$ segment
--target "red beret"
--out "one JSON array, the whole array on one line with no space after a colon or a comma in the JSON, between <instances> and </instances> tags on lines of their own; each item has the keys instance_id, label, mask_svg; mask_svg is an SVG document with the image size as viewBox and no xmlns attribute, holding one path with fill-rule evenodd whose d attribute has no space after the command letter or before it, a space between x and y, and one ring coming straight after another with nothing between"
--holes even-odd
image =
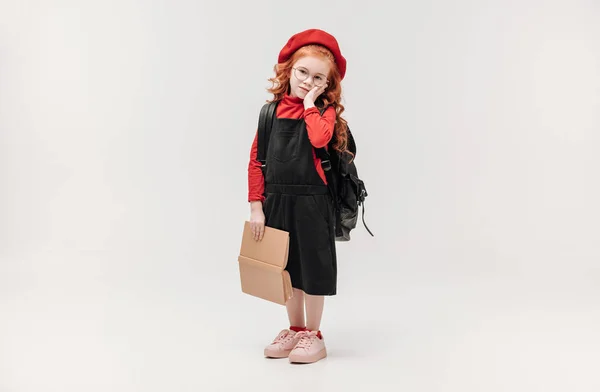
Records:
<instances>
[{"instance_id":1,"label":"red beret","mask_svg":"<svg viewBox=\"0 0 600 392\"><path fill-rule=\"evenodd\" d=\"M346 60L342 55L337 40L331 35L323 30L315 29L309 29L293 35L279 53L278 63L284 62L290 58L294 52L305 45L314 44L322 45L331 51L333 55L341 77L343 80L346 70Z\"/></svg>"}]
</instances>

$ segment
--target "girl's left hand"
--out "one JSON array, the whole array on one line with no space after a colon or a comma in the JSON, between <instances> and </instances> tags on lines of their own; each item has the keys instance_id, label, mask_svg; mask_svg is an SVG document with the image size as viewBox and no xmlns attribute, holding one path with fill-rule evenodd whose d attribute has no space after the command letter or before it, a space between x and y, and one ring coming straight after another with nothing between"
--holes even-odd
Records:
<instances>
[{"instance_id":1,"label":"girl's left hand","mask_svg":"<svg viewBox=\"0 0 600 392\"><path fill-rule=\"evenodd\" d=\"M305 107L315 106L314 105L314 101L325 91L328 86L328 82L322 86L316 86L307 93L304 99L304 103Z\"/></svg>"}]
</instances>

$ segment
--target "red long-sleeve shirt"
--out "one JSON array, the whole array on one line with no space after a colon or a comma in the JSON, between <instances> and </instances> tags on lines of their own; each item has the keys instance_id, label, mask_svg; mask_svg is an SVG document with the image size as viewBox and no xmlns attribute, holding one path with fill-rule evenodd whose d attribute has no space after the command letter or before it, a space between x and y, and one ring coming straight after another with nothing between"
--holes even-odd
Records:
<instances>
[{"instance_id":1,"label":"red long-sleeve shirt","mask_svg":"<svg viewBox=\"0 0 600 392\"><path fill-rule=\"evenodd\" d=\"M317 148L326 147L332 137L334 131L336 115L335 109L331 106L321 115L318 108L314 107L304 110L303 98L293 97L286 94L280 102L277 108L276 114L277 118L288 118L297 119L304 118L309 139L313 147ZM256 133L251 149L248 170L248 201L264 201L264 180L260 163L257 159L257 144L258 134ZM316 155L313 148L313 158L316 170L326 185L326 178L319 159Z\"/></svg>"}]
</instances>

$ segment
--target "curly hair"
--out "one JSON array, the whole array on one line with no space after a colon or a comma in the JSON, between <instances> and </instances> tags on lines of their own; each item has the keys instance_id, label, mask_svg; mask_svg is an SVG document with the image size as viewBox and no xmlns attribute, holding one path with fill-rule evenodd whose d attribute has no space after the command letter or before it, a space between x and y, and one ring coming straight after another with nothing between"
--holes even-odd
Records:
<instances>
[{"instance_id":1,"label":"curly hair","mask_svg":"<svg viewBox=\"0 0 600 392\"><path fill-rule=\"evenodd\" d=\"M268 79L274 85L266 90L274 95L272 102L281 100L286 93L289 93L289 85L292 68L296 61L305 56L313 56L322 58L330 63L330 73L328 76L329 83L327 88L315 101L315 106L321 109L331 105L335 108L336 114L336 119L332 144L333 148L342 154L348 154L352 159L353 155L348 149L348 130L347 121L340 116L345 109L341 102L341 77L335 62L333 54L326 48L320 45L307 45L299 49L286 61L280 64L274 65L275 76Z\"/></svg>"}]
</instances>

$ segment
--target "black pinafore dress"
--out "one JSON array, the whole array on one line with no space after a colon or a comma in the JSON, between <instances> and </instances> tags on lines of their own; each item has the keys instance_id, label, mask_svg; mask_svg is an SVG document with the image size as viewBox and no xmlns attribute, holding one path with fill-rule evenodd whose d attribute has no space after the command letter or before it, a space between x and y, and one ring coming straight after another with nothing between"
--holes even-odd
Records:
<instances>
[{"instance_id":1,"label":"black pinafore dress","mask_svg":"<svg viewBox=\"0 0 600 392\"><path fill-rule=\"evenodd\" d=\"M309 140L304 119L274 118L266 159L265 188L266 198L263 205L266 226L288 231L290 235L288 263L286 269L290 274L292 286L312 295L336 295L337 269L334 224L334 211L331 196L327 187L316 170L313 155L313 147Z\"/></svg>"}]
</instances>

